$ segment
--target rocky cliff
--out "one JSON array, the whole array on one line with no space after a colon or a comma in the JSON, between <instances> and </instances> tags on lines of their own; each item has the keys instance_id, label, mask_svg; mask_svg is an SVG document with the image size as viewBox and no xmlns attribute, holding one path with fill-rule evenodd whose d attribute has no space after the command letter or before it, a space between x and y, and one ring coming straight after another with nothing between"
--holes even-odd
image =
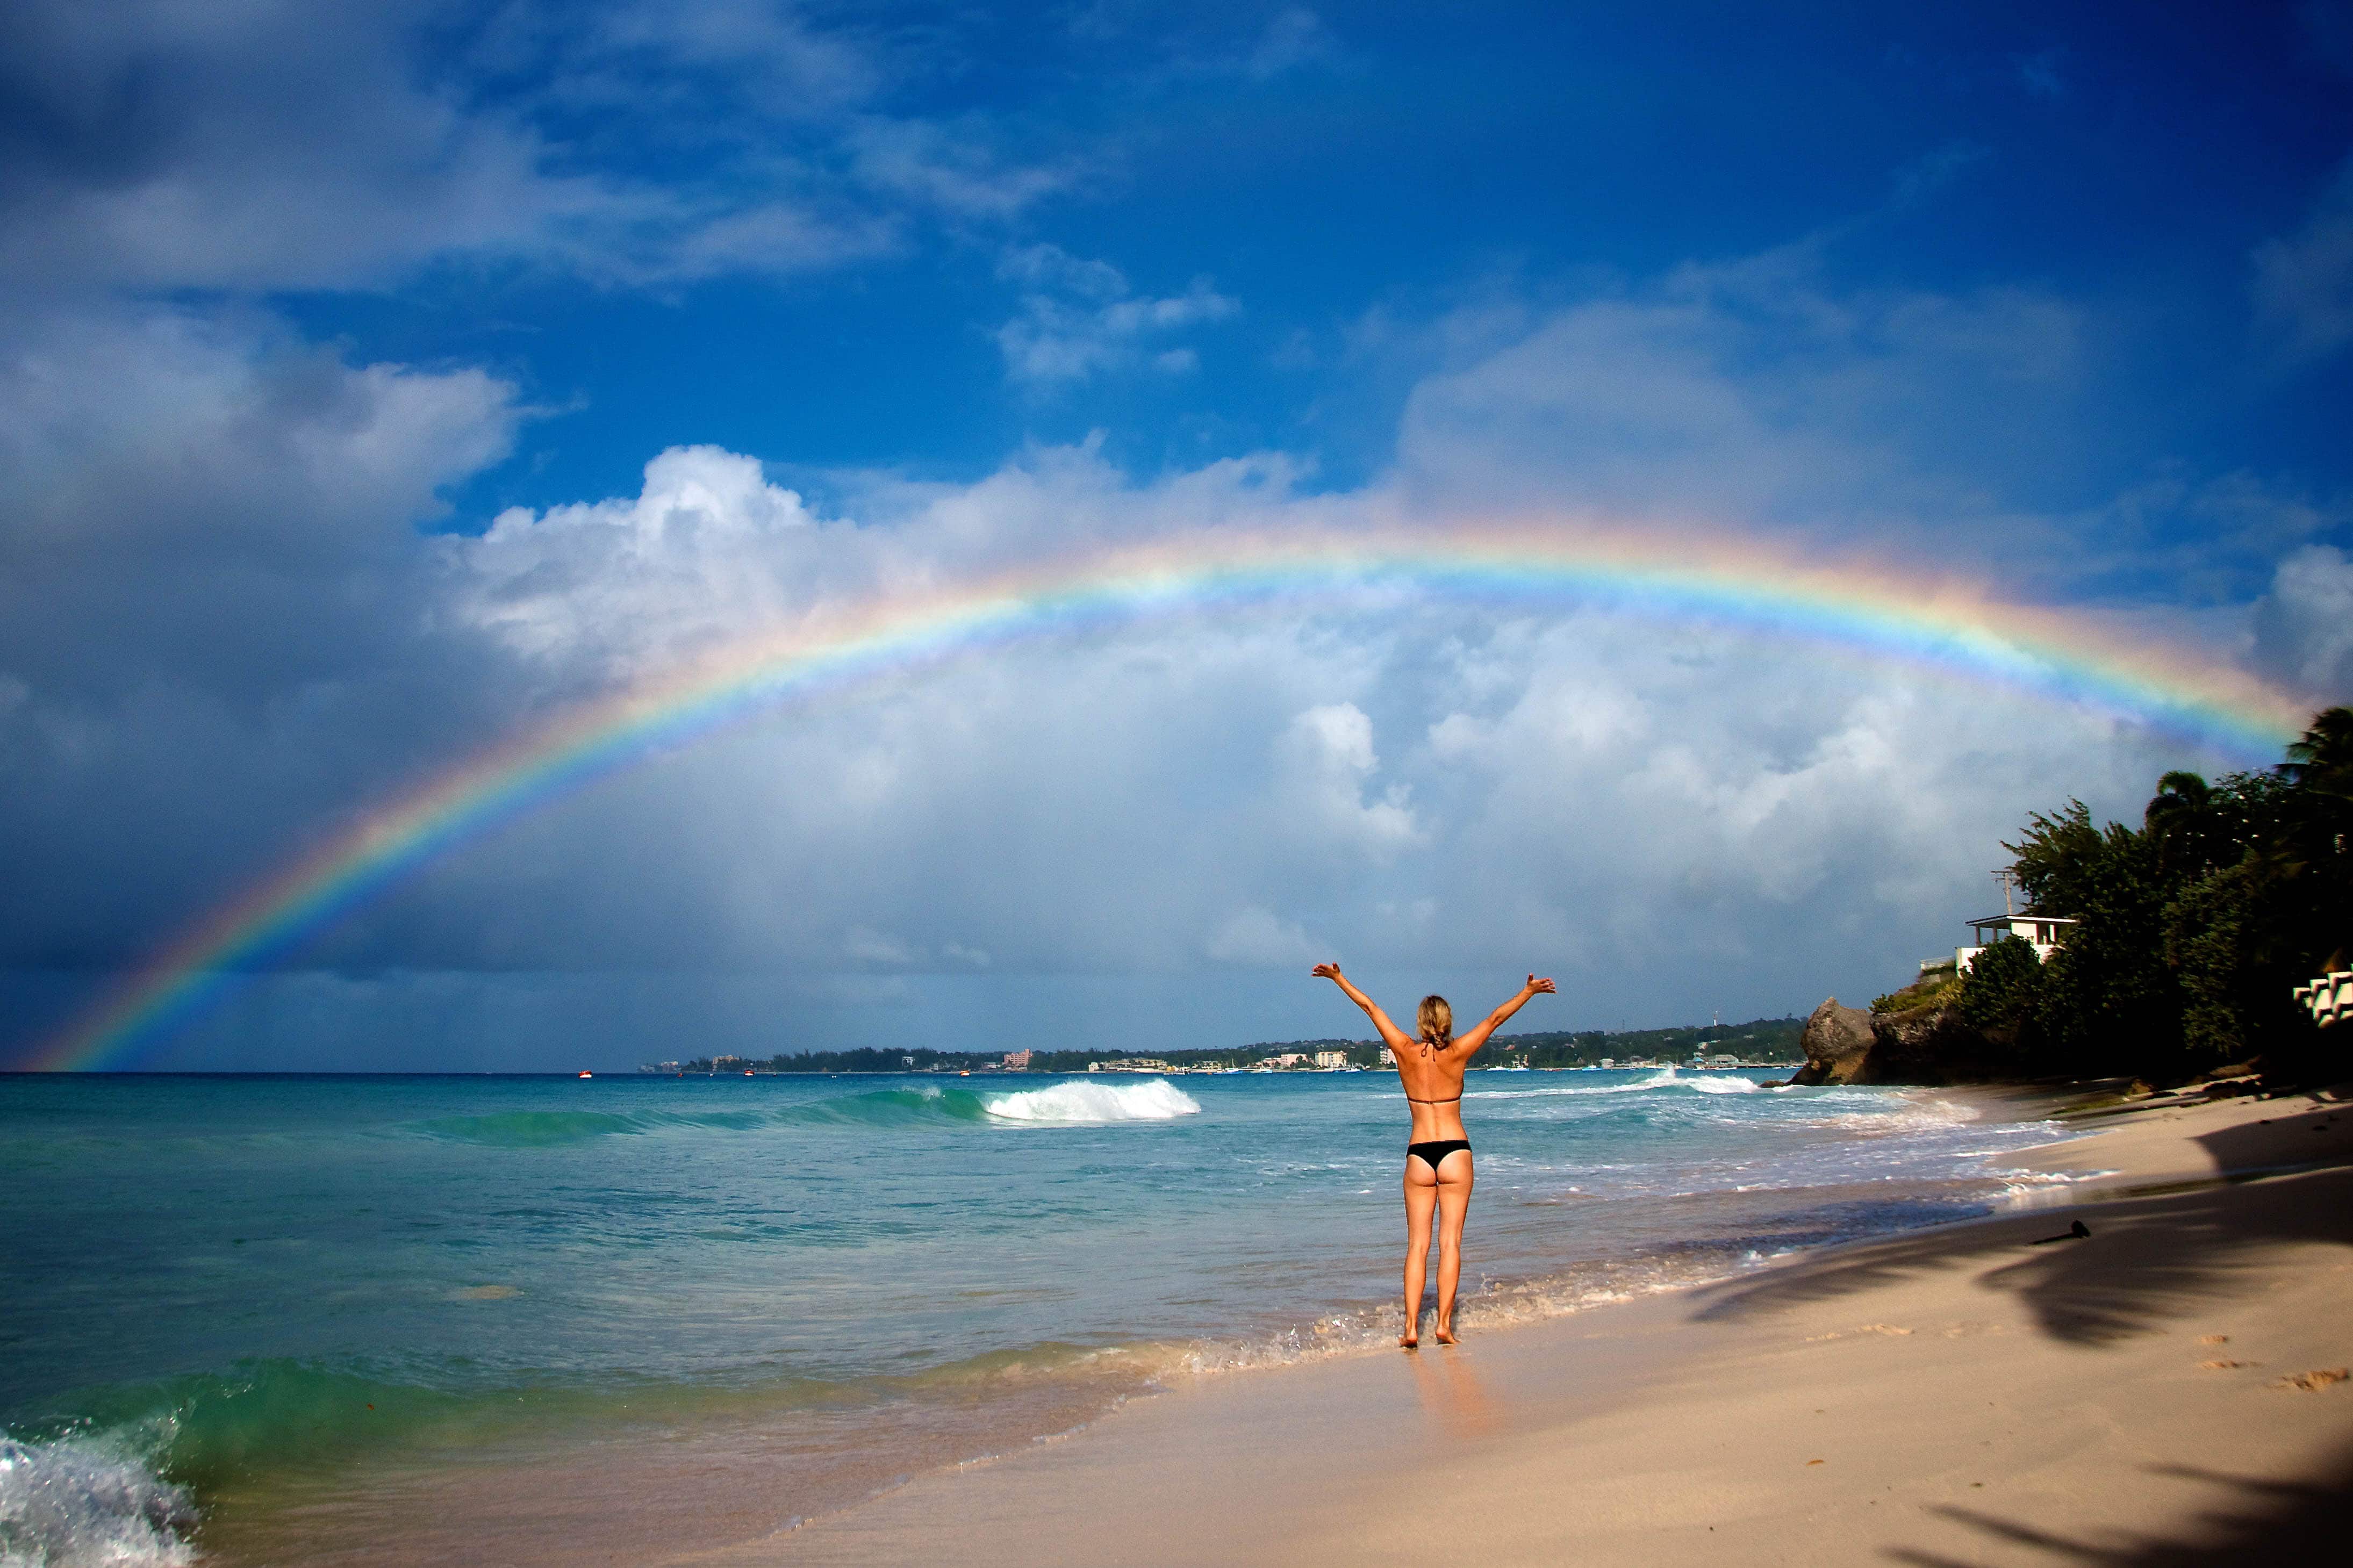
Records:
<instances>
[{"instance_id":1,"label":"rocky cliff","mask_svg":"<svg viewBox=\"0 0 2353 1568\"><path fill-rule=\"evenodd\" d=\"M1809 1017L1800 1042L1808 1061L1789 1080L1792 1084L1895 1084L1936 1085L1985 1080L2003 1076L2006 1065L2001 1049L1962 1019L1957 1008L1935 999L1911 1008L1878 1013L1842 1005L1833 997L1823 1002Z\"/></svg>"},{"instance_id":2,"label":"rocky cliff","mask_svg":"<svg viewBox=\"0 0 2353 1568\"><path fill-rule=\"evenodd\" d=\"M1810 1015L1800 1039L1808 1061L1789 1080L1794 1085L1845 1084L1877 1081L1864 1076L1875 1038L1870 1012L1842 1005L1834 997L1825 1000Z\"/></svg>"}]
</instances>

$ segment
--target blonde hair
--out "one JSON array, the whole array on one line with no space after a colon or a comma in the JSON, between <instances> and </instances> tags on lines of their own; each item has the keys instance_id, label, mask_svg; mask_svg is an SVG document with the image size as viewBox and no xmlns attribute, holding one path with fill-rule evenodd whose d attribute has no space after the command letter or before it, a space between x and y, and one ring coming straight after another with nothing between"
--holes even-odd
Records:
<instances>
[{"instance_id":1,"label":"blonde hair","mask_svg":"<svg viewBox=\"0 0 2353 1568\"><path fill-rule=\"evenodd\" d=\"M1431 994L1421 999L1418 1012L1418 1024L1421 1038L1443 1048L1451 1045L1452 1018L1450 1005L1442 996Z\"/></svg>"}]
</instances>

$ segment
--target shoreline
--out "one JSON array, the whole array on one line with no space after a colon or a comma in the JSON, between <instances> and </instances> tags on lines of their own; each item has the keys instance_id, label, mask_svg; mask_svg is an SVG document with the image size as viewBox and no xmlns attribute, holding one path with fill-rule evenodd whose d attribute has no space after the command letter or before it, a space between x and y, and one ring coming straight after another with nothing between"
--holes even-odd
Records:
<instances>
[{"instance_id":1,"label":"shoreline","mask_svg":"<svg viewBox=\"0 0 2353 1568\"><path fill-rule=\"evenodd\" d=\"M2001 1214L1810 1250L1736 1277L1485 1331L1455 1350L1339 1356L1177 1387L1012 1453L938 1471L758 1542L659 1559L681 1563L1383 1562L1414 1555L1433 1540L1495 1562L2132 1562L2156 1549L2227 1552L2324 1524L2322 1502L2353 1483L2353 1385L2325 1378L2353 1358L2353 1105L2339 1095L2125 1106L2010 1160L2073 1181ZM2030 1120L2050 1116L2068 1096L1966 1089ZM2093 1237L2036 1247L2080 1213ZM2317 1373L2310 1389L2277 1381Z\"/></svg>"}]
</instances>

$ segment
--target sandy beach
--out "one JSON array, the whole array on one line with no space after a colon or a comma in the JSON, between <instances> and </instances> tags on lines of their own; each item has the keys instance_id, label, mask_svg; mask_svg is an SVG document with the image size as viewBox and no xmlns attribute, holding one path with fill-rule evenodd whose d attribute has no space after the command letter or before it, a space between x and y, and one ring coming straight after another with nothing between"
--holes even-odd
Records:
<instances>
[{"instance_id":1,"label":"sandy beach","mask_svg":"<svg viewBox=\"0 0 2353 1568\"><path fill-rule=\"evenodd\" d=\"M1201 1382L1144 1400L1060 1440L933 1475L747 1547L669 1559L704 1563L2224 1563L2263 1551L2288 1563L2341 1548L2341 1503L2353 1481L2353 1098L2339 1090L2286 1099L2163 1102L2079 1121L2083 1135L2032 1152L2033 1165L2079 1177L2033 1209L1796 1258L1734 1279L1478 1336L1455 1349L1356 1356Z\"/></svg>"}]
</instances>

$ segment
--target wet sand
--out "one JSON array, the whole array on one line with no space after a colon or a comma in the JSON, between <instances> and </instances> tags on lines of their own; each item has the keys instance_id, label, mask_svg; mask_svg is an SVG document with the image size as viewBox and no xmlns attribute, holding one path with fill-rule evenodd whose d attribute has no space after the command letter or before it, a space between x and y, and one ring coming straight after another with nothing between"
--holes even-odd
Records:
<instances>
[{"instance_id":1,"label":"wet sand","mask_svg":"<svg viewBox=\"0 0 2353 1568\"><path fill-rule=\"evenodd\" d=\"M2339 1091L2324 1097L2158 1105L2081 1121L2086 1136L2033 1152L2034 1164L2085 1177L2047 1206L1802 1258L1724 1283L1482 1335L1454 1349L1358 1356L1206 1381L1129 1405L1069 1437L940 1473L749 1546L659 1558L695 1563L2226 1563L2266 1552L2283 1563L2339 1556L2353 1493L2353 1382L2329 1378L2353 1361L2353 1107ZM2036 1245L2082 1221L2089 1237Z\"/></svg>"}]
</instances>

